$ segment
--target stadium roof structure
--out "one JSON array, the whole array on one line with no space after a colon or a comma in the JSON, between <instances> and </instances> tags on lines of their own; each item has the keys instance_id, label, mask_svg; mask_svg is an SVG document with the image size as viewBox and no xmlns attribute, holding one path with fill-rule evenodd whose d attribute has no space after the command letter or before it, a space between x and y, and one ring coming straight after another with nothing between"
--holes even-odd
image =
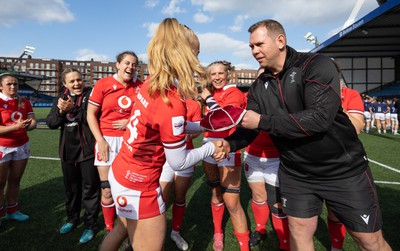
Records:
<instances>
[{"instance_id":1,"label":"stadium roof structure","mask_svg":"<svg viewBox=\"0 0 400 251\"><path fill-rule=\"evenodd\" d=\"M387 0L387 1L360 19L356 21L319 45L310 51L321 53L331 57L382 57L389 56L393 57L400 56L400 0Z\"/></svg>"},{"instance_id":2,"label":"stadium roof structure","mask_svg":"<svg viewBox=\"0 0 400 251\"><path fill-rule=\"evenodd\" d=\"M12 71L5 69L0 69L0 74L7 73L9 73L13 75L19 79L25 81L43 80L51 79L52 78L45 75L37 75L29 73L23 72Z\"/></svg>"}]
</instances>

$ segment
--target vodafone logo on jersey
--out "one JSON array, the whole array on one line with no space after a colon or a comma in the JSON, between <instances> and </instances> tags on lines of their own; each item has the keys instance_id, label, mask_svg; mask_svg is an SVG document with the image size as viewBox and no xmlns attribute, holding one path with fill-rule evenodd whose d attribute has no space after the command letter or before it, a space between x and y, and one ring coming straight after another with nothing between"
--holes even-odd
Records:
<instances>
[{"instance_id":1,"label":"vodafone logo on jersey","mask_svg":"<svg viewBox=\"0 0 400 251\"><path fill-rule=\"evenodd\" d=\"M126 198L122 196L118 196L117 198L117 202L120 207L125 207L127 204L127 200Z\"/></svg>"},{"instance_id":2,"label":"vodafone logo on jersey","mask_svg":"<svg viewBox=\"0 0 400 251\"><path fill-rule=\"evenodd\" d=\"M118 104L122 109L126 109L130 107L132 103L131 99L129 97L125 96L121 96L118 100Z\"/></svg>"},{"instance_id":3,"label":"vodafone logo on jersey","mask_svg":"<svg viewBox=\"0 0 400 251\"><path fill-rule=\"evenodd\" d=\"M17 111L16 111L12 113L11 116L11 120L14 122L19 122L17 121L23 117L23 116L21 112Z\"/></svg>"}]
</instances>

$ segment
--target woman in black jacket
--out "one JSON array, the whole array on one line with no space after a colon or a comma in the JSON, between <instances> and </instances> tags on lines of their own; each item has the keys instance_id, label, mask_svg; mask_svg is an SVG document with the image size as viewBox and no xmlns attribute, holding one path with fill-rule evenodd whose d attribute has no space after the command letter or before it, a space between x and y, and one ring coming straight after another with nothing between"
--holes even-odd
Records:
<instances>
[{"instance_id":1,"label":"woman in black jacket","mask_svg":"<svg viewBox=\"0 0 400 251\"><path fill-rule=\"evenodd\" d=\"M46 120L47 125L51 129L56 129L61 127L60 134L59 152L61 160L63 175L66 199L65 203L67 215L67 220L60 229L60 234L66 234L76 227L80 220L80 216L81 204L83 204L85 211L83 218L85 229L80 239L80 243L86 243L93 239L98 230L97 221L100 208L100 179L96 168L94 165L94 146L95 140L93 135L90 130L86 120L86 110L91 88L86 88L83 82L80 71L73 69L66 69L62 74L63 83L65 90L59 97L54 99L53 106Z\"/></svg>"}]
</instances>

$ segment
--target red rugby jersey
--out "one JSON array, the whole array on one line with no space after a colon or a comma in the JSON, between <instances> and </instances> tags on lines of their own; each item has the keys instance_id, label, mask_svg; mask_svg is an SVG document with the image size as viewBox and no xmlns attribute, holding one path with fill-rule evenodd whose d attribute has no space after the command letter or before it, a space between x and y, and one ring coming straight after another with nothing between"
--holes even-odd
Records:
<instances>
[{"instance_id":1,"label":"red rugby jersey","mask_svg":"<svg viewBox=\"0 0 400 251\"><path fill-rule=\"evenodd\" d=\"M132 107L137 91L142 83L140 80L136 79L125 87L120 82L116 80L116 76L114 75L99 80L94 87L89 98L89 103L101 108L101 115L99 123L101 132L105 136L122 136L124 132L123 130L117 130L112 126L112 122L117 120L128 119L130 116Z\"/></svg>"},{"instance_id":2,"label":"red rugby jersey","mask_svg":"<svg viewBox=\"0 0 400 251\"><path fill-rule=\"evenodd\" d=\"M180 148L186 143L185 138L185 124L187 116L186 102L181 97L174 86L171 86L171 90L167 94L170 104L165 104L160 95L154 99L149 96L148 89L149 80L146 80L137 95L127 127L123 137L123 143L120 151L113 163L112 167L116 180L122 185L129 188L142 191L153 190L159 186L159 178L161 174L162 168L166 160L164 148Z\"/></svg>"},{"instance_id":3,"label":"red rugby jersey","mask_svg":"<svg viewBox=\"0 0 400 251\"><path fill-rule=\"evenodd\" d=\"M27 119L27 116L34 113L32 107L30 103L27 99L22 98L22 104L20 108L18 106L18 98L10 98L1 93L0 94L0 125L5 126L16 124L20 118ZM20 129L0 136L0 145L7 147L17 147L22 145L28 142L29 140L26 129Z\"/></svg>"}]
</instances>

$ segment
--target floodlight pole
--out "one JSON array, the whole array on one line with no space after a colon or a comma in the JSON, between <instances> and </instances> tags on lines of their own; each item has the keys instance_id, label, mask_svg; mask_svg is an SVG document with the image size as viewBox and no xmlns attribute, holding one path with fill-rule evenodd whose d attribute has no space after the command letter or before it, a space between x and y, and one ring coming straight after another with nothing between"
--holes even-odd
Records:
<instances>
[{"instance_id":1,"label":"floodlight pole","mask_svg":"<svg viewBox=\"0 0 400 251\"><path fill-rule=\"evenodd\" d=\"M16 61L15 61L11 64L10 68L13 72L14 68L18 62L20 62L25 55L29 55L28 56L34 53L35 49L35 47L29 46L25 46L25 48L23 52Z\"/></svg>"},{"instance_id":2,"label":"floodlight pole","mask_svg":"<svg viewBox=\"0 0 400 251\"><path fill-rule=\"evenodd\" d=\"M320 44L317 37L311 34L313 33L309 32L304 36L306 38L307 42L311 43L312 44L316 47L320 45Z\"/></svg>"}]
</instances>

